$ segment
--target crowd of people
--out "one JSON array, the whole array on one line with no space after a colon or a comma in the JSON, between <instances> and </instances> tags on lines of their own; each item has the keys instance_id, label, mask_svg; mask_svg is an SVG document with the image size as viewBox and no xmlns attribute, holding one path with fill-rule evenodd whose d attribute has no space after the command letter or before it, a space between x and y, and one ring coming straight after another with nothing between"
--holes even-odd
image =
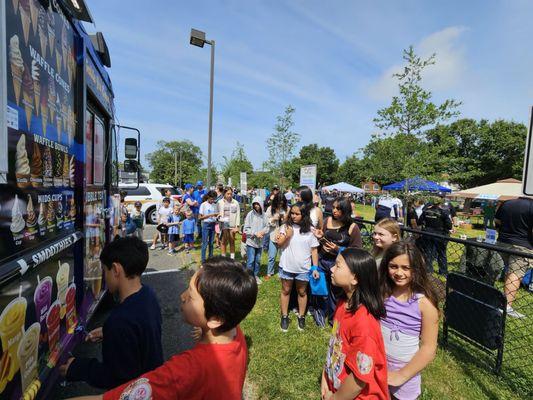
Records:
<instances>
[{"instance_id":1,"label":"crowd of people","mask_svg":"<svg viewBox=\"0 0 533 400\"><path fill-rule=\"evenodd\" d=\"M253 308L257 297L262 251L267 251L266 281L277 274L281 284L279 302L281 332L290 330L292 309L296 316L296 329L304 331L308 314L318 326L332 328L320 385L321 399L417 399L421 393L421 372L436 356L439 316L438 297L429 278L435 258L441 274L447 274L446 240L438 237L449 235L454 227L455 209L437 196L426 203L416 199L406 213L407 226L414 230L423 230L437 235L402 235L400 222L404 207L388 195L375 201L376 221L372 232L373 247L370 253L362 249L362 237L353 199L333 192L320 197L307 187L300 187L288 196L275 187L265 197L251 196L250 209L241 223L241 208L232 188L218 185L215 190L205 191L199 181L195 188L189 184L180 205L165 196L158 210L158 233L151 248L155 248L158 239L171 253L177 250L181 234L186 251L193 246L195 231L201 238L201 267L191 278L188 289L181 295L183 319L194 327L197 341L194 348L163 362L161 354L161 314L154 294L139 281L148 261L148 248L142 240L142 224L138 223L140 206L123 219L134 221L136 229L108 245L101 256L109 291L116 293L121 301L103 326L87 334L87 341L104 340L103 361L70 358L60 371L69 380L84 380L97 387L109 389L102 398L174 398L207 399L214 398L241 399L247 364L247 347L239 324ZM531 244L517 241L517 231L524 216L533 221L530 200L518 199L518 203L499 208L494 214L502 242L515 249L531 252ZM528 266L519 257L513 257L508 276L519 278ZM235 234L242 234L244 264L235 261ZM220 245L222 255L213 257L213 241ZM279 254L279 266L274 267Z\"/></svg>"}]
</instances>

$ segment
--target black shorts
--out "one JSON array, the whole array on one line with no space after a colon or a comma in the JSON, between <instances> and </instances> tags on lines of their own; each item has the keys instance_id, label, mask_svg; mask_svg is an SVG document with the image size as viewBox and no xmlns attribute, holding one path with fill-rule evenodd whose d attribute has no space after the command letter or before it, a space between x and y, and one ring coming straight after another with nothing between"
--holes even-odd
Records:
<instances>
[{"instance_id":1,"label":"black shorts","mask_svg":"<svg viewBox=\"0 0 533 400\"><path fill-rule=\"evenodd\" d=\"M169 241L172 242L177 242L181 239L180 238L179 234L170 234L169 237Z\"/></svg>"}]
</instances>

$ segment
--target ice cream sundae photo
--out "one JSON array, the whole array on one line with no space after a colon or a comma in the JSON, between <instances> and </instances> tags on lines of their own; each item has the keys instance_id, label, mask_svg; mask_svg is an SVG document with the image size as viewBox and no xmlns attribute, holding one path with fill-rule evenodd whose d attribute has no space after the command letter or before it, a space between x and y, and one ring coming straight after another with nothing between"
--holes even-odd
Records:
<instances>
[{"instance_id":1,"label":"ice cream sundae photo","mask_svg":"<svg viewBox=\"0 0 533 400\"><path fill-rule=\"evenodd\" d=\"M63 159L62 154L58 149L54 150L53 169L53 176L54 176L53 180L55 188L56 187L60 187L63 185L63 181L62 174L63 173L62 164Z\"/></svg>"},{"instance_id":2,"label":"ice cream sundae photo","mask_svg":"<svg viewBox=\"0 0 533 400\"><path fill-rule=\"evenodd\" d=\"M61 200L60 200L56 202L56 207L55 211L56 217L56 225L58 229L61 229L63 226L63 205Z\"/></svg>"},{"instance_id":3,"label":"ice cream sundae photo","mask_svg":"<svg viewBox=\"0 0 533 400\"><path fill-rule=\"evenodd\" d=\"M69 162L69 179L70 187L74 187L75 181L75 160L74 155L72 155Z\"/></svg>"},{"instance_id":4,"label":"ice cream sundae photo","mask_svg":"<svg viewBox=\"0 0 533 400\"><path fill-rule=\"evenodd\" d=\"M43 174L43 165L41 155L40 147L38 143L34 142L33 145L33 150L32 157L30 165L30 179L32 186L36 188L42 186L43 182L42 176Z\"/></svg>"},{"instance_id":5,"label":"ice cream sundae photo","mask_svg":"<svg viewBox=\"0 0 533 400\"><path fill-rule=\"evenodd\" d=\"M44 149L43 156L43 174L44 180L43 178L44 185L45 187L49 187L53 185L53 169L51 149L49 147L45 147Z\"/></svg>"},{"instance_id":6,"label":"ice cream sundae photo","mask_svg":"<svg viewBox=\"0 0 533 400\"><path fill-rule=\"evenodd\" d=\"M47 212L46 214L47 226L49 230L53 230L54 227L55 229L55 211L54 202L52 201L48 203Z\"/></svg>"}]
</instances>

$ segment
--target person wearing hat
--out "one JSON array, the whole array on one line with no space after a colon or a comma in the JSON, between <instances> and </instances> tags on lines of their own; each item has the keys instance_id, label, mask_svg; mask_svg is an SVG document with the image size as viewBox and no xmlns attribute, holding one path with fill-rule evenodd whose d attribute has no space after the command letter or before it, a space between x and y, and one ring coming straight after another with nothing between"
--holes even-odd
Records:
<instances>
[{"instance_id":1,"label":"person wearing hat","mask_svg":"<svg viewBox=\"0 0 533 400\"><path fill-rule=\"evenodd\" d=\"M145 218L145 214L142 210L142 204L139 200L134 203L134 210L130 213L130 217L137 227L135 233L134 231L134 236L136 236L140 239L143 240L143 234Z\"/></svg>"},{"instance_id":2,"label":"person wearing hat","mask_svg":"<svg viewBox=\"0 0 533 400\"><path fill-rule=\"evenodd\" d=\"M193 212L196 223L198 235L198 238L202 239L202 222L199 218L199 210L200 206L203 202L203 199L206 194L206 190L203 187L203 181L199 180L196 184L196 188L193 193L192 198L197 202L197 206L195 208L191 208L192 213Z\"/></svg>"}]
</instances>

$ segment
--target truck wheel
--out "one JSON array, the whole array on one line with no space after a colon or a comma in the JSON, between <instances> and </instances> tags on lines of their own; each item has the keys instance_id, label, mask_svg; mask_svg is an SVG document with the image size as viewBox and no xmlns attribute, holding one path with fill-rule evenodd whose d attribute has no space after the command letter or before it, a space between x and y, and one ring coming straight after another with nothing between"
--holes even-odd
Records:
<instances>
[{"instance_id":1,"label":"truck wheel","mask_svg":"<svg viewBox=\"0 0 533 400\"><path fill-rule=\"evenodd\" d=\"M156 224L157 222L156 208L154 207L148 210L146 214L146 219L148 224Z\"/></svg>"}]
</instances>

